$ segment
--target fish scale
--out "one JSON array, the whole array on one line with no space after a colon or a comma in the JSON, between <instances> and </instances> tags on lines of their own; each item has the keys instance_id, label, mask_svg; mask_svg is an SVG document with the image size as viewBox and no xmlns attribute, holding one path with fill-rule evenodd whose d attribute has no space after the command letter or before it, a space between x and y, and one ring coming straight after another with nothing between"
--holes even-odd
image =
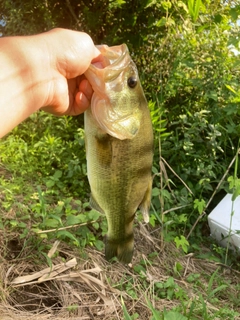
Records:
<instances>
[{"instance_id":1,"label":"fish scale","mask_svg":"<svg viewBox=\"0 0 240 320\"><path fill-rule=\"evenodd\" d=\"M132 261L134 243L133 234L133 227L134 215L139 207L146 217L150 204L152 179L151 172L153 153L153 135L151 118L146 99L141 86L135 65L131 59L126 45L114 47L101 46L101 48L106 60L109 51L117 50L119 56L112 62L117 70L113 71L109 62L104 69L99 69L92 66L85 74L92 86L94 91L91 107L85 113L85 130L87 165L87 170L91 191L91 205L97 210L106 214L108 225L108 230L105 243L105 254L107 261L116 256L122 263L128 263ZM127 83L130 76L137 80L135 88L129 88ZM99 94L99 80L103 89ZM120 67L116 68L119 59ZM113 77L112 84L109 74ZM106 67L111 70L106 72Z\"/></svg>"}]
</instances>

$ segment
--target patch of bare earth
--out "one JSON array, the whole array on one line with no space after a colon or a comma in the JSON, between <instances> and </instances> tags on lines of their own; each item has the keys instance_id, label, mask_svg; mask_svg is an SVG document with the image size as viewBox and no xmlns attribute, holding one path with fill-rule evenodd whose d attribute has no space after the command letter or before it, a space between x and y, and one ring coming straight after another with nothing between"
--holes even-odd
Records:
<instances>
[{"instance_id":1,"label":"patch of bare earth","mask_svg":"<svg viewBox=\"0 0 240 320\"><path fill-rule=\"evenodd\" d=\"M205 275L211 275L219 266L218 264L195 258L192 254L182 256L173 244L161 244L159 240L159 231L150 234L147 226L140 224L135 228L136 247L132 264L125 266L117 262L109 263L104 259L104 255L92 248L86 249L84 259L72 249L62 243L56 242L52 244L52 249L47 253L52 262L51 266L39 264L34 260L34 255L29 248L23 246L13 234L13 239L9 241L4 240L4 233L0 229L0 251L1 255L0 274L0 319L9 320L33 319L43 320L74 319L78 320L87 319L123 319L122 300L126 306L129 314L139 313L141 319L150 319L151 313L146 302L147 298L157 310L171 309L180 304L179 300L160 299L156 297L155 284L161 282L165 282L170 276L174 277L174 281L187 292L190 307L192 301L198 299L198 294L206 295L205 289L208 285ZM191 283L187 282L185 278L194 273L202 274L202 285L197 294ZM223 275L233 283L238 281L239 273L230 269L223 269ZM134 266L138 265L141 260L146 262L143 277L134 271ZM175 275L173 269L177 261L184 267L181 275ZM131 281L135 297L126 289ZM147 257L152 252L157 252L156 256L149 261ZM208 309L215 311L216 307L208 303ZM238 295L237 291L231 293Z\"/></svg>"}]
</instances>

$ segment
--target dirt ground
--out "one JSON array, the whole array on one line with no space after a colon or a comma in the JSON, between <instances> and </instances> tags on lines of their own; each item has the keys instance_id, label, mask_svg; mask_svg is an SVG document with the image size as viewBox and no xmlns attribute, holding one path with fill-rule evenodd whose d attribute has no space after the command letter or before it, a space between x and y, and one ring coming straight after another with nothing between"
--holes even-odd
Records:
<instances>
[{"instance_id":1,"label":"dirt ground","mask_svg":"<svg viewBox=\"0 0 240 320\"><path fill-rule=\"evenodd\" d=\"M12 240L6 241L0 231L0 249L1 253L0 274L0 319L8 320L33 319L43 320L74 319L78 320L87 319L123 319L123 300L129 314L137 313L141 316L137 319L150 319L152 313L147 305L148 299L156 310L170 310L180 304L179 300L166 298L160 299L156 297L154 284L164 282L171 277L188 294L189 303L199 298L192 284L185 280L190 274L211 275L219 267L218 263L196 258L193 254L182 255L172 243L161 244L158 238L159 230L152 234L147 227L139 223L135 230L135 250L132 264L125 266L117 262L111 263L105 261L104 254L92 248L84 249L84 257L63 243L58 242L52 243L52 249L47 253L52 265L42 264L34 258L34 254L28 246L23 247L23 243L12 235ZM240 272L226 268L223 275L233 283L237 282ZM202 284L199 293L203 294L208 285L206 278L203 276L201 280ZM183 267L181 273L177 274L173 272L176 261ZM141 265L140 261L144 261L145 268L138 274L133 266ZM152 252L156 253L150 261L147 257ZM216 309L215 305L208 304L208 308Z\"/></svg>"}]
</instances>

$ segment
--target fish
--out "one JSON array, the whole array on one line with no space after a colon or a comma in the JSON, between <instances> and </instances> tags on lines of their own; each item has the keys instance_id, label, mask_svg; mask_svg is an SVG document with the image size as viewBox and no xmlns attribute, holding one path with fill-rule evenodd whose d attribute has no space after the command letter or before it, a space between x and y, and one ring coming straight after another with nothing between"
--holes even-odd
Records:
<instances>
[{"instance_id":1,"label":"fish","mask_svg":"<svg viewBox=\"0 0 240 320\"><path fill-rule=\"evenodd\" d=\"M108 229L105 241L105 257L107 261L115 257L125 265L132 261L134 246L133 224L136 211L140 209L146 222L149 222L149 210L151 201L153 148L153 132L152 123L147 101L140 82L137 68L130 55L126 44L110 47L106 45L96 46L101 53L103 60L101 67L91 64L85 74L93 89L93 94L90 107L84 112L85 141L88 179L91 191L90 205L98 211L106 215Z\"/></svg>"}]
</instances>

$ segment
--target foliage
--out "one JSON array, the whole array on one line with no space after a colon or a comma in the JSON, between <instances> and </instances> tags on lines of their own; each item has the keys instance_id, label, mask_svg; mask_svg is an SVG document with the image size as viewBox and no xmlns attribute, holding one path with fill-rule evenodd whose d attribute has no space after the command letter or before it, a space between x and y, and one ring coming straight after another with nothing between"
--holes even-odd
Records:
<instances>
[{"instance_id":1,"label":"foliage","mask_svg":"<svg viewBox=\"0 0 240 320\"><path fill-rule=\"evenodd\" d=\"M139 71L151 112L155 137L155 148L153 170L153 185L150 224L152 228L160 228L159 237L161 243L173 242L182 253L194 253L204 260L200 245L203 241L213 249L214 259L220 262L240 264L223 248L219 248L208 236L204 219L199 222L191 237L187 237L194 223L204 212L208 213L222 197L225 192L233 189L235 195L239 195L238 162L233 169L228 167L238 150L240 127L240 55L235 53L240 49L238 20L240 12L238 1L165 0L124 1L120 0L62 1L49 0L44 2L33 0L22 1L2 0L0 4L0 11L3 19L0 23L0 32L3 36L31 34L46 31L54 27L64 27L88 32L97 44L104 43L112 45L124 42L128 44ZM0 228L17 234L40 251L44 251L47 239L61 239L80 249L86 245L95 245L100 251L103 247L102 238L106 232L106 219L88 207L89 187L87 182L82 119L66 117L58 118L40 112L35 114L0 141L0 186L1 192L0 205L1 211ZM217 312L208 310L209 303L218 303L222 293L226 293L226 284L214 273L204 294L200 294L189 301L188 295L171 275L163 281L155 281L153 287L155 299L177 300L180 307L160 312L146 301L153 319L214 319L218 318L235 319L236 313L230 308L219 308ZM141 280L144 291L148 289L148 279L145 262L134 265L134 271ZM117 284L120 290L125 290L134 299L138 298L130 276L127 282ZM202 287L199 273L194 273L186 279L194 285L195 293ZM172 270L176 276L181 277L184 267L176 261ZM124 303L123 310L126 319L138 319L138 314L129 315ZM207 203L216 190L217 193L209 207ZM227 178L218 186L220 180L227 171Z\"/></svg>"},{"instance_id":2,"label":"foliage","mask_svg":"<svg viewBox=\"0 0 240 320\"><path fill-rule=\"evenodd\" d=\"M1 207L7 212L15 213L6 219L5 214L1 219L2 228L7 228L11 231L18 232L21 238L40 243L46 239L50 240L56 238L64 240L73 244L78 247L83 247L90 244L102 249L103 245L102 239L106 231L106 220L100 218L100 214L89 207L88 202L89 187L87 183L84 147L84 131L78 125L78 119L67 117L57 118L41 112L32 115L29 119L13 130L11 134L0 141L1 162L3 173L0 179L1 198Z\"/></svg>"},{"instance_id":3,"label":"foliage","mask_svg":"<svg viewBox=\"0 0 240 320\"><path fill-rule=\"evenodd\" d=\"M106 1L102 0L84 1L75 0L69 1L61 1L49 0L46 4L35 0L28 0L23 3L20 1L5 0L0 5L0 10L2 17L6 23L0 30L4 35L15 34L30 34L45 31L55 27L62 27L74 29L80 29L88 33L92 36L96 43L102 43L115 44L125 42L136 48L142 43L150 28L154 32L161 23L161 19L169 9L171 5L169 1L160 2L144 0L142 1L133 1L129 2L116 0Z\"/></svg>"},{"instance_id":4,"label":"foliage","mask_svg":"<svg viewBox=\"0 0 240 320\"><path fill-rule=\"evenodd\" d=\"M232 18L231 11L231 6L217 6L212 3L202 3L198 10L199 16L197 20L186 13L191 10L179 2L172 2L176 12L178 7L184 8L185 14L181 12L185 20L177 25L176 21L164 25L166 36L161 37L161 27L158 34L149 32L146 41L149 55L139 56L143 72L143 82L147 95L157 102L152 111L156 140L154 168L155 176L153 194L153 213L162 224L167 227L168 236L174 240L177 231L179 237L189 228L205 208L204 206L211 197L236 152L239 138L239 102L238 98L240 67L239 55L235 55L228 48L232 43L233 36L238 28L233 18L231 27L228 22ZM224 180L218 191L228 190L228 184ZM210 209L220 200L217 196L209 208ZM164 131L164 135L158 133L158 124ZM189 218L184 221L180 218L184 216ZM175 235L169 234L173 228ZM161 123L157 122L157 117L161 119Z\"/></svg>"},{"instance_id":5,"label":"foliage","mask_svg":"<svg viewBox=\"0 0 240 320\"><path fill-rule=\"evenodd\" d=\"M143 260L134 266L134 272L139 275L136 278L143 287L143 292L145 292L145 302L150 311L151 317L148 319L157 320L192 319L200 319L211 320L221 317L228 319L235 319L238 315L238 313L232 310L231 307L208 308L211 304L222 305L222 301L229 290L229 283L225 281L223 277L221 277L221 272L218 267L213 273L208 276L206 274L192 273L187 276L185 286L181 286L182 280L179 281L171 276L165 277L165 280L159 281L153 277L151 279L152 273L149 271L154 268L155 258L152 254L152 257L149 256L147 260ZM136 300L138 300L138 296L133 296L137 290L133 287L139 287L133 276L126 281L118 285L123 290L129 295ZM178 306L170 309L163 308L160 311L154 304L164 299L171 301L179 301ZM136 319L142 319L141 315L135 313L131 313L130 308L128 309L122 297L122 305L124 317L125 320ZM189 293L186 289L186 283L191 284L191 297L189 297ZM150 302L147 292L149 296L154 295L154 300ZM182 279L182 274L179 272L179 279Z\"/></svg>"}]
</instances>

